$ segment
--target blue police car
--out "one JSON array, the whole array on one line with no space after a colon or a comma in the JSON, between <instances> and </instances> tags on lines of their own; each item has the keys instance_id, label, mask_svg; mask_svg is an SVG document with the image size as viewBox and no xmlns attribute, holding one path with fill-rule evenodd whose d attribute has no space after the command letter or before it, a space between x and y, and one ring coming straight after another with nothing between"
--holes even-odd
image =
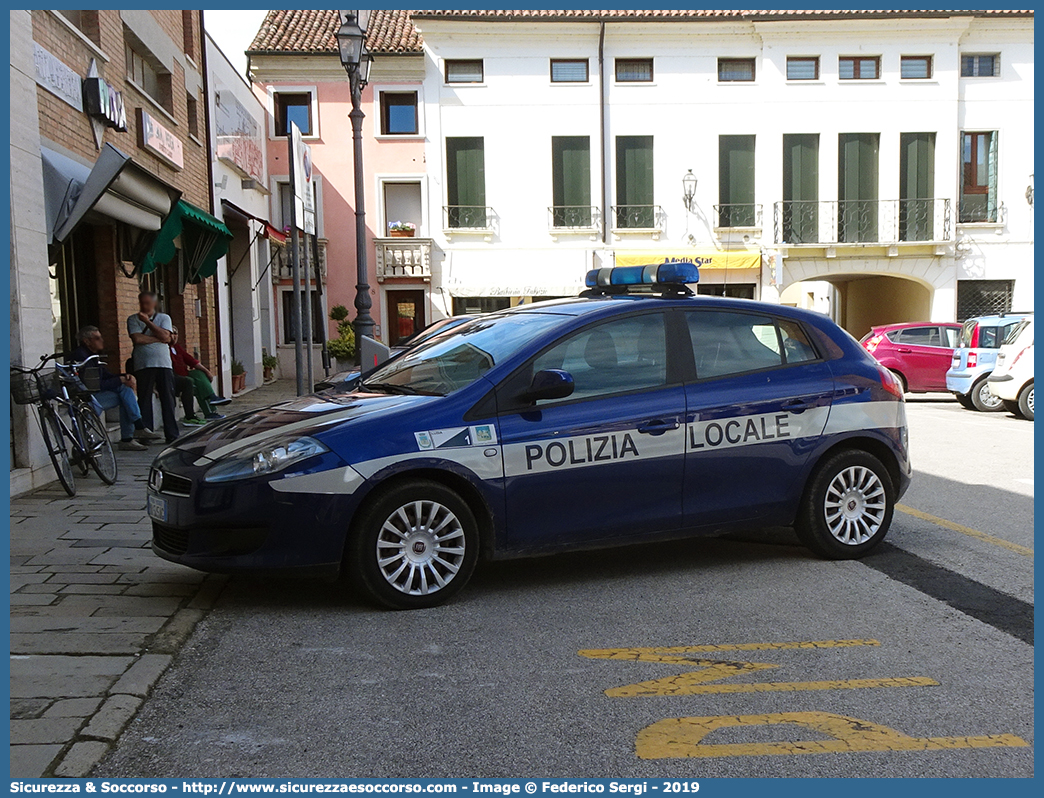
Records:
<instances>
[{"instance_id":1,"label":"blue police car","mask_svg":"<svg viewBox=\"0 0 1044 798\"><path fill-rule=\"evenodd\" d=\"M150 473L147 497L156 554L207 572L266 571L348 577L379 603L400 609L434 606L463 588L481 557L504 558L568 549L676 538L761 526L795 526L803 542L819 556L835 559L859 558L883 540L911 474L902 386L844 331L820 314L752 301L693 296L687 285L698 281L698 270L687 263L595 270L582 297L527 305L474 319L378 368L352 393L311 395L208 425L160 453Z\"/></svg>"}]
</instances>

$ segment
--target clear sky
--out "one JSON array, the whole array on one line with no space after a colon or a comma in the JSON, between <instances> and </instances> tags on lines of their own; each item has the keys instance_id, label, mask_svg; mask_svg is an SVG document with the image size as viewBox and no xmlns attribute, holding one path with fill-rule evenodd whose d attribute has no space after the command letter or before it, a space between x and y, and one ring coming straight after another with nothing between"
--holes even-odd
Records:
<instances>
[{"instance_id":1,"label":"clear sky","mask_svg":"<svg viewBox=\"0 0 1044 798\"><path fill-rule=\"evenodd\" d=\"M204 10L204 24L208 33L229 59L240 74L245 75L247 60L244 52L250 44L258 30L267 12L263 10Z\"/></svg>"}]
</instances>

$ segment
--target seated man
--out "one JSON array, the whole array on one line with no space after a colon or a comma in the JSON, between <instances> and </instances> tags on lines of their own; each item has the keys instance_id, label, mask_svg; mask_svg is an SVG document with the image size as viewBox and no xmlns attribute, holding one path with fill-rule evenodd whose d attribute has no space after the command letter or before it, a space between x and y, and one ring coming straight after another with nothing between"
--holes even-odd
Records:
<instances>
[{"instance_id":1,"label":"seated man","mask_svg":"<svg viewBox=\"0 0 1044 798\"><path fill-rule=\"evenodd\" d=\"M142 421L141 414L135 392L134 378L129 375L116 376L103 366L101 372L100 390L92 396L92 404L100 416L106 408L119 407L121 437L119 448L123 450L143 451L147 448L145 444L161 440L162 436L147 428ZM96 326L85 326L78 333L77 338L79 345L70 355L71 362L79 363L94 355L99 355L105 349L102 335Z\"/></svg>"},{"instance_id":2,"label":"seated man","mask_svg":"<svg viewBox=\"0 0 1044 798\"><path fill-rule=\"evenodd\" d=\"M225 418L213 410L213 406L227 404L230 400L216 395L211 383L213 377L212 373L190 354L179 341L179 333L176 327L172 331L172 339L170 343L171 361L175 376L175 391L181 399L186 415L183 423L196 426L204 424L206 420L215 420ZM204 416L201 420L194 413L193 398L197 399Z\"/></svg>"}]
</instances>

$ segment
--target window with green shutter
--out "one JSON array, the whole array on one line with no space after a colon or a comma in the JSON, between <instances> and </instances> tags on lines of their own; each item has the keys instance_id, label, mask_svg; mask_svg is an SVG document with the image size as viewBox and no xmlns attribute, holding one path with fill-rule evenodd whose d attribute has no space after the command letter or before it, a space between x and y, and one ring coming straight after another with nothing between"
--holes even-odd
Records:
<instances>
[{"instance_id":1,"label":"window with green shutter","mask_svg":"<svg viewBox=\"0 0 1044 798\"><path fill-rule=\"evenodd\" d=\"M480 137L447 137L447 227L452 228L487 228L487 224L484 170L484 139Z\"/></svg>"},{"instance_id":2,"label":"window with green shutter","mask_svg":"<svg viewBox=\"0 0 1044 798\"><path fill-rule=\"evenodd\" d=\"M934 189L935 133L902 133L900 137L900 189L899 212L899 240L904 241L932 241L934 229Z\"/></svg>"},{"instance_id":3,"label":"window with green shutter","mask_svg":"<svg viewBox=\"0 0 1044 798\"><path fill-rule=\"evenodd\" d=\"M719 137L719 184L718 227L750 227L756 225L755 186L755 135L725 135Z\"/></svg>"},{"instance_id":4,"label":"window with green shutter","mask_svg":"<svg viewBox=\"0 0 1044 798\"><path fill-rule=\"evenodd\" d=\"M879 134L875 133L839 134L839 199L837 232L838 242L870 242L879 240L878 221L878 180Z\"/></svg>"},{"instance_id":5,"label":"window with green shutter","mask_svg":"<svg viewBox=\"0 0 1044 798\"><path fill-rule=\"evenodd\" d=\"M552 138L553 201L552 220L553 227L590 227L592 223L590 157L590 138L586 136L557 136Z\"/></svg>"},{"instance_id":6,"label":"window with green shutter","mask_svg":"<svg viewBox=\"0 0 1044 798\"><path fill-rule=\"evenodd\" d=\"M656 210L654 202L653 163L653 136L616 136L617 157L616 172L617 187L616 226L622 228L651 229L657 227Z\"/></svg>"},{"instance_id":7,"label":"window with green shutter","mask_svg":"<svg viewBox=\"0 0 1044 798\"><path fill-rule=\"evenodd\" d=\"M816 243L819 239L819 134L789 134L783 136L783 200L781 218L783 241L787 243Z\"/></svg>"}]
</instances>

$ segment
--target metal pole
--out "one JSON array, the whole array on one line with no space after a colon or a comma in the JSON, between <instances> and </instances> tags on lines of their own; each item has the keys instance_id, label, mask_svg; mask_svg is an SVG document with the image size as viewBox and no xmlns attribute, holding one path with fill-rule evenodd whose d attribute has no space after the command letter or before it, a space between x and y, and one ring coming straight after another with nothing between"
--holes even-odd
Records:
<instances>
[{"instance_id":1,"label":"metal pole","mask_svg":"<svg viewBox=\"0 0 1044 798\"><path fill-rule=\"evenodd\" d=\"M290 277L293 282L293 300L290 304L290 330L293 334L293 367L298 383L298 396L303 396L305 392L305 376L303 368L304 362L302 358L305 348L301 333L301 251L298 238L298 204L291 196L290 207ZM296 178L293 172L293 138L287 135L286 142L290 165L290 186L292 187Z\"/></svg>"},{"instance_id":2,"label":"metal pole","mask_svg":"<svg viewBox=\"0 0 1044 798\"><path fill-rule=\"evenodd\" d=\"M356 235L357 283L354 303L357 313L353 324L356 337L356 362L361 363L360 343L363 336L373 338L375 322L369 312L372 305L368 280L365 214L365 191L363 171L363 150L362 123L365 115L361 109L361 82L358 70L354 70L350 75L352 110L349 115L353 132Z\"/></svg>"},{"instance_id":3,"label":"metal pole","mask_svg":"<svg viewBox=\"0 0 1044 798\"><path fill-rule=\"evenodd\" d=\"M306 359L307 392L311 393L314 389L313 360L313 339L312 298L309 235L303 232L303 268L304 300L302 316L302 324L304 332Z\"/></svg>"},{"instance_id":4,"label":"metal pole","mask_svg":"<svg viewBox=\"0 0 1044 798\"><path fill-rule=\"evenodd\" d=\"M314 269L317 295L319 299L319 309L324 311L324 304L322 299L324 292L322 280L321 265L319 250L318 233L312 237L312 260L314 264ZM328 346L328 337L327 328L328 316L324 312L319 326L322 357L321 361L323 365L324 375L328 377L330 373Z\"/></svg>"}]
</instances>

